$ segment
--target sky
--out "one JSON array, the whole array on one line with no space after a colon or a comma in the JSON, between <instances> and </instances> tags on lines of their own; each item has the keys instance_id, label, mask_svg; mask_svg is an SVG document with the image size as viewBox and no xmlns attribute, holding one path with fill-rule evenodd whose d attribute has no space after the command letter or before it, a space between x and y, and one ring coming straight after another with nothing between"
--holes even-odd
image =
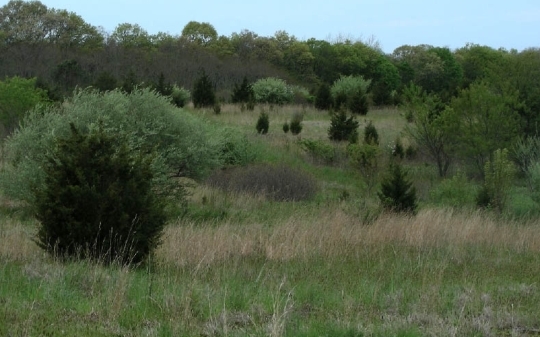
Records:
<instances>
[{"instance_id":1,"label":"sky","mask_svg":"<svg viewBox=\"0 0 540 337\"><path fill-rule=\"evenodd\" d=\"M430 0L276 0L272 1L250 0L200 0L194 1L154 0L41 0L48 8L65 9L79 15L89 24L102 27L110 33L121 23L138 24L150 34L162 32L178 35L189 21L207 22L214 26L219 35L229 36L247 29L261 36L273 36L276 31L283 30L301 40L312 38L324 40L335 41L341 37L353 40L377 41L384 52L390 53L399 46L426 44L454 49L473 43L498 48L522 50L531 47L540 47L540 0ZM2 7L8 0L0 0Z\"/></svg>"}]
</instances>

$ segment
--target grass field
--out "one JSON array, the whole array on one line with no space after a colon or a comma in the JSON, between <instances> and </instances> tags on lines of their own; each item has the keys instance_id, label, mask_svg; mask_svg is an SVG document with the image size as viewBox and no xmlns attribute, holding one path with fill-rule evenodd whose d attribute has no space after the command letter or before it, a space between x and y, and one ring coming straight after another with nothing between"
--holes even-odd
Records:
<instances>
[{"instance_id":1,"label":"grass field","mask_svg":"<svg viewBox=\"0 0 540 337\"><path fill-rule=\"evenodd\" d=\"M314 162L298 145L298 139L325 139L330 117L325 113L299 107L264 108L269 112L271 123L269 135L256 135L255 126L259 110L242 112L231 106L225 106L220 115L197 111L211 122L239 127L258 150L258 162L281 163L306 171L318 181L319 191L311 201L278 202L261 195L230 193L201 184L193 188L189 205L190 213L171 220L165 231L162 244L145 267L133 269L117 266L106 267L86 262L63 263L50 258L32 242L37 224L20 208L5 200L1 202L0 235L0 336L392 336L540 336L540 219L516 220L472 209L435 208L429 204L429 190L438 184L435 169L418 161L408 164L420 194L422 207L415 217L379 213L375 194L367 195L363 177L342 161L327 166ZM379 131L383 147L401 134L405 123L396 110L379 110L367 114ZM296 112L304 113L304 129L299 136L284 134L280 126Z\"/></svg>"}]
</instances>

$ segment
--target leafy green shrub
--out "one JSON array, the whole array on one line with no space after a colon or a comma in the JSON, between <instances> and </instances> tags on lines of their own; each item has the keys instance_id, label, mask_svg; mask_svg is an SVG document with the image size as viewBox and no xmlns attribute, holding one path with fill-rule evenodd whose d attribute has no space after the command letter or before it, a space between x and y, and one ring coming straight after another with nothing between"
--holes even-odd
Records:
<instances>
[{"instance_id":1,"label":"leafy green shrub","mask_svg":"<svg viewBox=\"0 0 540 337\"><path fill-rule=\"evenodd\" d=\"M199 78L195 81L194 86L192 92L192 100L195 108L212 107L216 104L216 98L214 90L214 86L207 74L204 71Z\"/></svg>"},{"instance_id":2,"label":"leafy green shrub","mask_svg":"<svg viewBox=\"0 0 540 337\"><path fill-rule=\"evenodd\" d=\"M523 176L527 176L531 165L539 161L540 161L540 137L529 137L525 138L521 138L513 144L510 150L509 154L511 158L517 166L518 170Z\"/></svg>"},{"instance_id":3,"label":"leafy green shrub","mask_svg":"<svg viewBox=\"0 0 540 337\"><path fill-rule=\"evenodd\" d=\"M340 110L340 111L333 113L331 119L331 124L328 131L329 139L337 141L347 140L351 141L358 137L358 131L357 131L359 124L355 119L353 115L348 118L344 110Z\"/></svg>"},{"instance_id":4,"label":"leafy green shrub","mask_svg":"<svg viewBox=\"0 0 540 337\"><path fill-rule=\"evenodd\" d=\"M330 110L332 106L332 96L329 85L325 83L324 83L319 86L319 87L316 94L315 101L315 108L319 110Z\"/></svg>"},{"instance_id":5,"label":"leafy green shrub","mask_svg":"<svg viewBox=\"0 0 540 337\"><path fill-rule=\"evenodd\" d=\"M222 167L239 166L245 166L251 163L256 159L257 155L252 145L248 140L246 136L240 132L231 128L225 128L227 129L216 130L214 131L222 141L220 141L220 162L222 163Z\"/></svg>"},{"instance_id":6,"label":"leafy green shrub","mask_svg":"<svg viewBox=\"0 0 540 337\"><path fill-rule=\"evenodd\" d=\"M364 131L364 142L365 144L374 145L379 145L379 136L377 130L373 124L374 123L370 120L368 124L365 126Z\"/></svg>"},{"instance_id":7,"label":"leafy green shrub","mask_svg":"<svg viewBox=\"0 0 540 337\"><path fill-rule=\"evenodd\" d=\"M388 175L381 183L381 189L378 194L380 200L384 209L394 212L401 212L415 214L418 206L417 203L416 190L412 184L408 179L407 174L398 163L390 165Z\"/></svg>"},{"instance_id":8,"label":"leafy green shrub","mask_svg":"<svg viewBox=\"0 0 540 337\"><path fill-rule=\"evenodd\" d=\"M270 77L257 80L252 86L253 91L256 102L262 103L275 104L281 105L292 102L294 95L292 88L283 80L276 78Z\"/></svg>"},{"instance_id":9,"label":"leafy green shrub","mask_svg":"<svg viewBox=\"0 0 540 337\"><path fill-rule=\"evenodd\" d=\"M135 150L147 153L157 152L152 166L154 183L161 192L179 193L183 190L174 177L202 178L214 168L222 166L221 146L224 140L224 134L216 131L196 117L173 106L167 97L161 96L149 89L136 89L129 95L118 90L102 93L87 90L78 92L61 106L54 106L43 109L33 109L23 121L20 128L6 143L5 165L0 175L0 188L11 199L27 201L30 205L34 205L34 197L31 191L35 188L42 188L45 179L42 167L47 160L45 155L53 151L55 138L68 137L70 133L70 122L83 133L98 122L102 123L105 131L127 139L129 146Z\"/></svg>"},{"instance_id":10,"label":"leafy green shrub","mask_svg":"<svg viewBox=\"0 0 540 337\"><path fill-rule=\"evenodd\" d=\"M17 127L20 121L28 111L36 105L47 101L47 95L45 91L36 87L36 78L24 79L17 76L12 78L7 78L3 81L0 81L0 136L3 137L10 135Z\"/></svg>"},{"instance_id":11,"label":"leafy green shrub","mask_svg":"<svg viewBox=\"0 0 540 337\"><path fill-rule=\"evenodd\" d=\"M540 204L537 199L532 195L528 194L526 190L517 188L516 190L512 189L509 194L505 211L505 214L509 215L511 218L522 219L538 219L540 216Z\"/></svg>"},{"instance_id":12,"label":"leafy green shrub","mask_svg":"<svg viewBox=\"0 0 540 337\"><path fill-rule=\"evenodd\" d=\"M301 133L303 127L302 125L303 115L300 113L295 113L292 118L291 122L290 123L290 130L293 135L297 135Z\"/></svg>"},{"instance_id":13,"label":"leafy green shrub","mask_svg":"<svg viewBox=\"0 0 540 337\"><path fill-rule=\"evenodd\" d=\"M163 203L153 190L152 158L129 148L127 140L111 132L105 132L102 127L89 129L84 135L71 123L71 136L55 139L52 152L46 155L47 160L43 167L45 181L42 188L34 190L36 203L36 217L40 223L37 235L37 242L39 246L54 256L63 257L89 258L108 263L115 262L126 264L142 262L158 244L165 222Z\"/></svg>"},{"instance_id":14,"label":"leafy green shrub","mask_svg":"<svg viewBox=\"0 0 540 337\"><path fill-rule=\"evenodd\" d=\"M310 175L302 171L294 169L284 165L270 165L266 164L217 171L206 181L210 186L215 187L232 192L243 192L257 195L261 194L272 200L279 201L300 201L312 199L317 190L317 184L315 179Z\"/></svg>"},{"instance_id":15,"label":"leafy green shrub","mask_svg":"<svg viewBox=\"0 0 540 337\"><path fill-rule=\"evenodd\" d=\"M335 108L338 109L341 107L341 104L349 102L353 96L361 91L364 94L368 92L368 89L371 83L371 80L366 80L361 76L342 76L337 80L332 85L330 90L335 103L336 103Z\"/></svg>"},{"instance_id":16,"label":"leafy green shrub","mask_svg":"<svg viewBox=\"0 0 540 337\"><path fill-rule=\"evenodd\" d=\"M300 147L313 158L315 162L326 164L331 164L336 161L338 156L336 148L330 144L321 140L302 139L299 142Z\"/></svg>"},{"instance_id":17,"label":"leafy green shrub","mask_svg":"<svg viewBox=\"0 0 540 337\"><path fill-rule=\"evenodd\" d=\"M171 97L173 104L180 108L184 107L189 101L191 96L191 95L190 91L182 87L178 87L177 85L173 85L172 90Z\"/></svg>"},{"instance_id":18,"label":"leafy green shrub","mask_svg":"<svg viewBox=\"0 0 540 337\"><path fill-rule=\"evenodd\" d=\"M540 160L540 137L536 136L534 137L521 138L512 145L509 152L510 157L516 166L517 167L517 171L521 177L525 178L531 191L535 191L535 186L533 175L534 167Z\"/></svg>"},{"instance_id":19,"label":"leafy green shrub","mask_svg":"<svg viewBox=\"0 0 540 337\"><path fill-rule=\"evenodd\" d=\"M531 165L530 165L529 169L530 181L530 189L532 192L532 199L536 201L538 203L540 203L540 161L537 161L537 162Z\"/></svg>"},{"instance_id":20,"label":"leafy green shrub","mask_svg":"<svg viewBox=\"0 0 540 337\"><path fill-rule=\"evenodd\" d=\"M488 206L502 212L505 206L507 199L509 190L512 184L513 178L515 174L515 168L512 163L508 158L508 150L504 149L494 151L493 160L486 162L484 170L485 176L484 186L479 194L478 201L478 206L483 207Z\"/></svg>"},{"instance_id":21,"label":"leafy green shrub","mask_svg":"<svg viewBox=\"0 0 540 337\"><path fill-rule=\"evenodd\" d=\"M376 145L366 143L362 145L349 144L347 148L347 153L350 159L350 162L352 166L360 171L365 179L368 191L370 194L372 189L375 185L378 179L380 148Z\"/></svg>"},{"instance_id":22,"label":"leafy green shrub","mask_svg":"<svg viewBox=\"0 0 540 337\"><path fill-rule=\"evenodd\" d=\"M459 208L474 205L475 199L475 195L477 195L477 189L474 184L471 183L463 172L459 172L451 178L443 180L441 183L431 190L430 195L431 202L441 206L447 206Z\"/></svg>"},{"instance_id":23,"label":"leafy green shrub","mask_svg":"<svg viewBox=\"0 0 540 337\"><path fill-rule=\"evenodd\" d=\"M292 89L293 97L291 103L304 105L313 103L314 99L307 89L304 87L296 85L290 86L291 91Z\"/></svg>"},{"instance_id":24,"label":"leafy green shrub","mask_svg":"<svg viewBox=\"0 0 540 337\"><path fill-rule=\"evenodd\" d=\"M267 113L265 112L261 112L257 121L256 125L256 129L259 134L267 134L267 133L269 129L269 117Z\"/></svg>"}]
</instances>

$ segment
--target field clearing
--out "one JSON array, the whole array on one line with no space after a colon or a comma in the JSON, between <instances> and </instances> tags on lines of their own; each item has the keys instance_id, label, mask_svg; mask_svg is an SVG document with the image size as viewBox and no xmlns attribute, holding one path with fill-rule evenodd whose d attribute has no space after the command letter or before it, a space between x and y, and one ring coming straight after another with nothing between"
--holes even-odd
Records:
<instances>
[{"instance_id":1,"label":"field clearing","mask_svg":"<svg viewBox=\"0 0 540 337\"><path fill-rule=\"evenodd\" d=\"M194 185L189 201L190 214L172 219L166 227L160 246L146 265L135 268L101 265L88 262L62 262L51 258L33 243L37 223L16 205L2 200L0 216L0 335L11 336L336 336L534 336L540 334L540 219L514 220L488 212L463 209L423 207L415 217L377 212L375 192L368 196L362 176L340 161L331 166L315 163L296 145L299 138L325 140L330 118L327 113L306 108L302 133L298 136L283 133L281 125L303 107L265 107L271 117L270 133L264 136L256 134L255 125L259 111L239 111L236 107L224 105L220 116L208 111L193 111L214 123L239 128L257 148L259 162L287 165L303 169L318 180L320 189L313 200L297 202L273 202L263 195L225 192L201 183ZM370 112L366 118L373 121L381 136L381 146L395 140L402 132L405 123L397 110L383 109ZM420 180L421 195L427 195L435 180L432 167L412 162L414 178Z\"/></svg>"}]
</instances>

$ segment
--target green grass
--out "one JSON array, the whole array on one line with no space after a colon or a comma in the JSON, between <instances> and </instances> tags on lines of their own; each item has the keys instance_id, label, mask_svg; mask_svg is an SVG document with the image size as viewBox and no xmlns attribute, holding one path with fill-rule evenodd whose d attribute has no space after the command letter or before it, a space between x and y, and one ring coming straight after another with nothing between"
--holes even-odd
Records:
<instances>
[{"instance_id":1,"label":"green grass","mask_svg":"<svg viewBox=\"0 0 540 337\"><path fill-rule=\"evenodd\" d=\"M368 195L363 177L344 161L328 166L313 162L297 143L298 138L325 139L329 115L306 108L302 133L298 137L283 133L281 126L299 107L280 107L270 111L271 127L268 136L257 135L255 129L258 112L242 112L231 106L224 106L220 115L193 110L213 122L232 126L245 133L257 152L257 161L272 164L284 163L313 175L319 183L319 190L313 200L298 202L274 202L261 195L232 194L200 184L192 188L188 213L171 220L165 231L162 244L147 265L137 268L98 265L87 262L59 262L46 255L32 241L37 225L22 206L2 200L0 210L0 336L344 336L530 336L540 334L540 223L537 217L506 216L477 211L471 207L444 209L444 198L455 197L460 185L447 185L447 193L431 201L431 192L441 184L433 167L419 160L403 161L418 189L422 207L416 218L380 213L376 193ZM382 147L402 133L404 123L396 110L379 110L367 114L378 129ZM516 187L511 191L509 207L516 214L525 214L536 205L523 188Z\"/></svg>"}]
</instances>

